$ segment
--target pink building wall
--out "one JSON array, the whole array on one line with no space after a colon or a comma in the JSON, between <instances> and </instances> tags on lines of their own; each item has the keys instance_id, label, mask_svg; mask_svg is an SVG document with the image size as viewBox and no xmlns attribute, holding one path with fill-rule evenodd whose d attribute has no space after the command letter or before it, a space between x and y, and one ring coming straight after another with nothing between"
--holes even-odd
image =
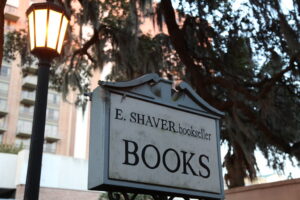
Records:
<instances>
[{"instance_id":1,"label":"pink building wall","mask_svg":"<svg viewBox=\"0 0 300 200\"><path fill-rule=\"evenodd\" d=\"M280 181L271 183L261 184L254 185L250 186L236 188L225 191L225 199L228 200L300 200L300 179L290 179L292 180Z\"/></svg>"}]
</instances>

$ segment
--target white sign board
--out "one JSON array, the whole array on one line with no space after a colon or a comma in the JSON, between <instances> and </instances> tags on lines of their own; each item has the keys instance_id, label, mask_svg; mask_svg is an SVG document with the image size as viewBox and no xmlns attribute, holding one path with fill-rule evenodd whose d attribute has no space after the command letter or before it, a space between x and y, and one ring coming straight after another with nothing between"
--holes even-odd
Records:
<instances>
[{"instance_id":1,"label":"white sign board","mask_svg":"<svg viewBox=\"0 0 300 200\"><path fill-rule=\"evenodd\" d=\"M217 193L220 192L218 160L216 137L216 123L214 119L205 118L201 116L184 112L163 106L143 101L128 97L124 98L120 95L116 94L111 94L111 100L110 121L109 174L109 178L123 180L160 185L178 187L180 188L213 192Z\"/></svg>"},{"instance_id":2,"label":"white sign board","mask_svg":"<svg viewBox=\"0 0 300 200\"><path fill-rule=\"evenodd\" d=\"M89 189L102 190L123 190L155 192L195 197L206 197L214 199L222 199L224 195L222 180L219 141L219 120L222 113L214 109L193 92L187 84L181 84L177 93L171 93L172 83L162 79L152 74L133 81L118 83L104 83L93 92L92 102L89 171Z\"/></svg>"}]
</instances>

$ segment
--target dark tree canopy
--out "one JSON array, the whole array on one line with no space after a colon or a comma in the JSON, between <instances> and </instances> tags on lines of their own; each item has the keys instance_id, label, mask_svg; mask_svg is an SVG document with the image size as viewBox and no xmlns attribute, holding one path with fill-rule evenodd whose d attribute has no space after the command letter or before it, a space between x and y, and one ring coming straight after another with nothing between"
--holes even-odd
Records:
<instances>
[{"instance_id":1,"label":"dark tree canopy","mask_svg":"<svg viewBox=\"0 0 300 200\"><path fill-rule=\"evenodd\" d=\"M73 28L79 28L79 34L69 33L64 55L56 61L56 65L52 70L52 84L58 90L66 92L70 86L77 89L82 93L88 91L88 82L86 78L92 76L93 70L97 68L102 69L105 64L110 62L114 65L112 73L109 78L113 80L131 79L149 72L166 73L170 79L179 79L189 82L198 94L213 106L226 113L221 130L221 140L229 146L223 164L227 171L225 178L227 184L230 188L244 185L244 177L254 179L258 170L254 154L255 150L260 150L268 161L269 166L277 170L283 170L285 160L294 157L299 161L300 157L300 66L300 46L299 42L300 34L300 0L291 0L292 9L287 9L286 1L272 0L247 0L238 8L234 8L235 1L220 1L178 0L175 8L175 3L170 0L163 0L155 4L150 0L80 0L76 1L66 0L62 3L75 21ZM7 35L8 41L6 45L5 59L13 59L16 51L20 51L24 66L31 64L34 60L28 56L26 48L20 41L26 37L26 33L16 32ZM147 35L142 33L140 24L145 17L153 19L155 28L166 26L168 34ZM91 30L91 35L83 36L86 29Z\"/></svg>"}]
</instances>

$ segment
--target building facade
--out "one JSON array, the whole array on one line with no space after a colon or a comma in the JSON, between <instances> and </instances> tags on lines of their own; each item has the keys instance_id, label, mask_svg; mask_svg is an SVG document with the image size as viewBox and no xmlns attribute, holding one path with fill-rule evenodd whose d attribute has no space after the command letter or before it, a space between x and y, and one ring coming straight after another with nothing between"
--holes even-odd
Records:
<instances>
[{"instance_id":1,"label":"building facade","mask_svg":"<svg viewBox=\"0 0 300 200\"><path fill-rule=\"evenodd\" d=\"M17 59L10 63L3 61L0 73L0 144L7 144L14 145L18 147L21 146L26 149L29 149L35 98L35 92L37 81L37 64L34 65L29 68L29 73L25 76L23 76L20 64L20 60ZM44 151L46 152L69 156L74 156L76 124L76 108L73 104L63 101L61 94L60 94L53 90L49 90L48 95L47 115L46 117L45 134ZM6 32L14 30L25 29L27 22L25 14L30 4L38 1L26 0L7 0L4 13L5 15L5 24L4 31ZM70 102L75 102L77 94L73 93L67 97Z\"/></svg>"}]
</instances>

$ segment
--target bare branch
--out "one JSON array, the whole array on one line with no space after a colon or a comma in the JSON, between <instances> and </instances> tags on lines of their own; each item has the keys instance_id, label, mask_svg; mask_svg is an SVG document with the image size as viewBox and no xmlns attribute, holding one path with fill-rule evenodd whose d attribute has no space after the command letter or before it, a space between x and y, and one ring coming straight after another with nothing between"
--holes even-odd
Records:
<instances>
[{"instance_id":1,"label":"bare branch","mask_svg":"<svg viewBox=\"0 0 300 200\"><path fill-rule=\"evenodd\" d=\"M92 37L85 43L84 44L82 48L75 50L73 54L72 54L70 66L73 67L74 65L74 61L76 56L79 55L87 55L92 62L95 62L94 58L93 60L92 58L88 52L88 49L97 42L99 38L98 39L98 34L99 32L95 29L94 28L94 33Z\"/></svg>"}]
</instances>

